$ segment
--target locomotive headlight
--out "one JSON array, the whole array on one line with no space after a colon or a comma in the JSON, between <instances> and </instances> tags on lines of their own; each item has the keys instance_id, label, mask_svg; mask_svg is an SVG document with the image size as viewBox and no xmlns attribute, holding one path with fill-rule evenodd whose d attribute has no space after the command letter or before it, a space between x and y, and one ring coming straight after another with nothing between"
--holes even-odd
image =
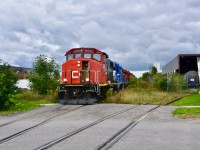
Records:
<instances>
[{"instance_id":1,"label":"locomotive headlight","mask_svg":"<svg viewBox=\"0 0 200 150\"><path fill-rule=\"evenodd\" d=\"M87 83L89 80L89 78L84 79L86 80Z\"/></svg>"},{"instance_id":2,"label":"locomotive headlight","mask_svg":"<svg viewBox=\"0 0 200 150\"><path fill-rule=\"evenodd\" d=\"M80 67L80 64L77 64L78 67Z\"/></svg>"},{"instance_id":3,"label":"locomotive headlight","mask_svg":"<svg viewBox=\"0 0 200 150\"><path fill-rule=\"evenodd\" d=\"M68 79L64 78L64 82L68 81L66 80Z\"/></svg>"}]
</instances>

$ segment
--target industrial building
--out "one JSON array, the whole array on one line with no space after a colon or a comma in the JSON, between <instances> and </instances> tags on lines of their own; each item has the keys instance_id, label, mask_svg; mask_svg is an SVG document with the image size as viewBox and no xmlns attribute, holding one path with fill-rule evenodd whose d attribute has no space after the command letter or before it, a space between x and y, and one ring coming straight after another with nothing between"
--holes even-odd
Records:
<instances>
[{"instance_id":1,"label":"industrial building","mask_svg":"<svg viewBox=\"0 0 200 150\"><path fill-rule=\"evenodd\" d=\"M30 75L33 71L33 69L31 68L18 67L14 66L10 66L10 69L14 72L15 72L19 79L16 84L17 87L23 89L30 89L29 84L30 84L28 79L29 73Z\"/></svg>"},{"instance_id":2,"label":"industrial building","mask_svg":"<svg viewBox=\"0 0 200 150\"><path fill-rule=\"evenodd\" d=\"M33 71L33 69L31 68L18 67L14 66L10 66L11 70L14 71L19 78L20 79L27 79L28 78L28 74L32 73Z\"/></svg>"},{"instance_id":3,"label":"industrial building","mask_svg":"<svg viewBox=\"0 0 200 150\"><path fill-rule=\"evenodd\" d=\"M200 54L179 54L172 60L162 68L162 72L163 74L178 73L183 74L188 84L188 86L195 87L199 87L200 71Z\"/></svg>"},{"instance_id":4,"label":"industrial building","mask_svg":"<svg viewBox=\"0 0 200 150\"><path fill-rule=\"evenodd\" d=\"M26 68L22 67L12 66L9 65L10 69L15 73L18 78L18 80L16 84L17 87L24 89L30 89L29 84L28 76L33 73L33 69L31 68ZM3 65L3 64L0 60L0 66Z\"/></svg>"}]
</instances>

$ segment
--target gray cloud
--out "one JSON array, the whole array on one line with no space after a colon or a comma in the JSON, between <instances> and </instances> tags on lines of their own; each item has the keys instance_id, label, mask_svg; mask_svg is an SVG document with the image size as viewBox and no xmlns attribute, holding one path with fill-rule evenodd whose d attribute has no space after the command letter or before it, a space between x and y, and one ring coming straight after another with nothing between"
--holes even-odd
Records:
<instances>
[{"instance_id":1,"label":"gray cloud","mask_svg":"<svg viewBox=\"0 0 200 150\"><path fill-rule=\"evenodd\" d=\"M44 54L50 57L55 57L60 64L65 61L64 55L66 51L74 47L95 47L104 51L109 55L112 60L120 63L125 68L131 70L141 70L148 69L155 61L160 62L162 67L179 53L200 53L200 2L197 0L170 0L166 1L156 0L131 1L125 0L88 0L84 1L76 0L30 0L24 1L14 0L0 1L0 59L2 59L10 64L26 67L31 67L33 59L40 54Z\"/></svg>"}]
</instances>

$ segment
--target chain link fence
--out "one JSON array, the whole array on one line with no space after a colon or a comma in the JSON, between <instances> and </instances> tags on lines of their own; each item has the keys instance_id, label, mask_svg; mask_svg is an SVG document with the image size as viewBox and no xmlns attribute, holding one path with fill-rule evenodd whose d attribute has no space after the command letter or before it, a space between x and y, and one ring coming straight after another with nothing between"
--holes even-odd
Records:
<instances>
[{"instance_id":1,"label":"chain link fence","mask_svg":"<svg viewBox=\"0 0 200 150\"><path fill-rule=\"evenodd\" d=\"M197 75L192 72L190 73L183 75L185 76L178 74L167 74L167 91L181 91L191 89L198 89L200 87L199 84L199 78L197 73Z\"/></svg>"}]
</instances>

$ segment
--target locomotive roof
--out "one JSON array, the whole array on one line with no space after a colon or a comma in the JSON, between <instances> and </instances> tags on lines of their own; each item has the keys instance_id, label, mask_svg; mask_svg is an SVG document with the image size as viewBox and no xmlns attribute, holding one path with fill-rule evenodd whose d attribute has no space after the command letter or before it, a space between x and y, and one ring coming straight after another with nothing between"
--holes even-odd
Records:
<instances>
[{"instance_id":1,"label":"locomotive roof","mask_svg":"<svg viewBox=\"0 0 200 150\"><path fill-rule=\"evenodd\" d=\"M79 50L83 51L88 50L93 50L94 53L101 53L107 56L105 57L108 58L110 57L104 52L102 52L102 51L95 48L88 48L82 47L80 48L73 48L66 52L65 57L67 54L71 54L75 52L73 51Z\"/></svg>"}]
</instances>

